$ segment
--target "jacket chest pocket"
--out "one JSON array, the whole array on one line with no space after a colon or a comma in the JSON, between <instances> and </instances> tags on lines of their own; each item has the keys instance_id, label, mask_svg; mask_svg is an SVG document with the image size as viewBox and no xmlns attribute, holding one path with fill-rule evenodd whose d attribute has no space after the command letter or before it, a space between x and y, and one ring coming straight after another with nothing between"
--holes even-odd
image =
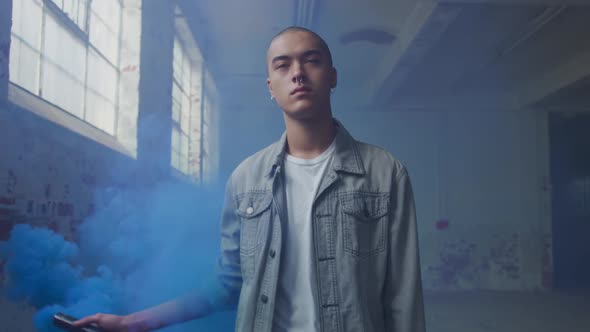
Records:
<instances>
[{"instance_id":1,"label":"jacket chest pocket","mask_svg":"<svg viewBox=\"0 0 590 332\"><path fill-rule=\"evenodd\" d=\"M254 192L245 194L238 196L238 208L236 212L240 217L240 262L242 273L244 280L249 280L254 271L255 265L256 254L259 248L264 242L266 235L266 231L270 222L271 214L272 192Z\"/></svg>"},{"instance_id":2,"label":"jacket chest pocket","mask_svg":"<svg viewBox=\"0 0 590 332\"><path fill-rule=\"evenodd\" d=\"M366 257L378 254L384 252L386 247L386 243L387 225L389 213L389 195L378 193L367 193L355 192L343 194L340 198L342 222L343 240L343 246L346 252L356 257Z\"/></svg>"}]
</instances>

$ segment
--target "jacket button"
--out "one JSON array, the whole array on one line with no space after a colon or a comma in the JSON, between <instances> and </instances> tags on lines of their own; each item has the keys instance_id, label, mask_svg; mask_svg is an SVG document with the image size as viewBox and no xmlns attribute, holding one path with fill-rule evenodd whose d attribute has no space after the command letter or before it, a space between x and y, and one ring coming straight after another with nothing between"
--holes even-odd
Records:
<instances>
[{"instance_id":1,"label":"jacket button","mask_svg":"<svg viewBox=\"0 0 590 332\"><path fill-rule=\"evenodd\" d=\"M262 295L261 298L261 302L263 303L267 303L268 301L268 297L266 295Z\"/></svg>"},{"instance_id":2,"label":"jacket button","mask_svg":"<svg viewBox=\"0 0 590 332\"><path fill-rule=\"evenodd\" d=\"M272 248L269 252L269 256L272 258L274 258L276 254L276 253Z\"/></svg>"},{"instance_id":3,"label":"jacket button","mask_svg":"<svg viewBox=\"0 0 590 332\"><path fill-rule=\"evenodd\" d=\"M253 213L254 211L253 207L249 207L246 209L246 213L249 215Z\"/></svg>"}]
</instances>

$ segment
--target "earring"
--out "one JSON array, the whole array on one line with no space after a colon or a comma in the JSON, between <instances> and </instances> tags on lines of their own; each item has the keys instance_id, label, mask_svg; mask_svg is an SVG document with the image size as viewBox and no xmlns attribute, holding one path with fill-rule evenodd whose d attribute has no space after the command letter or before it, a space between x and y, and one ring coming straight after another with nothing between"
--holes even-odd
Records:
<instances>
[{"instance_id":1,"label":"earring","mask_svg":"<svg viewBox=\"0 0 590 332\"><path fill-rule=\"evenodd\" d=\"M275 98L272 94L270 97L270 100L274 100Z\"/></svg>"}]
</instances>

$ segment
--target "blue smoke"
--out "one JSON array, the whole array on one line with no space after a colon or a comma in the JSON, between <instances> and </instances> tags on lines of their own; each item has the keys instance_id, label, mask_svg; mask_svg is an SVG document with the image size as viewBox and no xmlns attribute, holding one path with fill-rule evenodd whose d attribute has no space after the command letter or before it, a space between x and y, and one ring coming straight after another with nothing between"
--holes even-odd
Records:
<instances>
[{"instance_id":1,"label":"blue smoke","mask_svg":"<svg viewBox=\"0 0 590 332\"><path fill-rule=\"evenodd\" d=\"M111 313L123 315L156 305L192 290L205 287L212 277L219 250L219 219L223 194L217 186L197 188L190 184L168 182L160 184L149 190L109 188L100 189L96 196L96 213L84 221L77 230L75 243L67 241L60 235L46 228L35 228L25 224L18 224L12 230L10 239L2 245L0 252L6 261L5 272L8 280L7 295L13 301L26 301L38 309L34 319L36 328L41 332L60 331L51 324L53 314L60 311L79 317L98 312ZM164 330L177 332L201 330L230 331L234 328L234 312L221 313L199 320L171 327Z\"/></svg>"}]
</instances>

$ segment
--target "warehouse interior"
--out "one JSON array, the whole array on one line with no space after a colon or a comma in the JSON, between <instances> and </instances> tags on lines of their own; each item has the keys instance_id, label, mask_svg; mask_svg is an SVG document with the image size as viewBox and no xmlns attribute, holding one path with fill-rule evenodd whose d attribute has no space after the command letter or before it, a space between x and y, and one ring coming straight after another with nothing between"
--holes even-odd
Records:
<instances>
[{"instance_id":1,"label":"warehouse interior","mask_svg":"<svg viewBox=\"0 0 590 332\"><path fill-rule=\"evenodd\" d=\"M225 182L238 163L278 139L285 129L281 111L270 97L266 82L266 50L272 37L287 26L302 26L318 32L330 46L339 82L331 98L334 115L356 139L384 147L409 169L415 195L428 331L590 331L590 145L590 2L583 0L328 0L256 1L54 0L4 0L0 2L0 266L2 331L53 331L46 318L59 307L79 316L98 311L128 312L163 301L200 283L218 253L218 224ZM234 313L230 312L166 329L170 331L233 330Z\"/></svg>"}]
</instances>

